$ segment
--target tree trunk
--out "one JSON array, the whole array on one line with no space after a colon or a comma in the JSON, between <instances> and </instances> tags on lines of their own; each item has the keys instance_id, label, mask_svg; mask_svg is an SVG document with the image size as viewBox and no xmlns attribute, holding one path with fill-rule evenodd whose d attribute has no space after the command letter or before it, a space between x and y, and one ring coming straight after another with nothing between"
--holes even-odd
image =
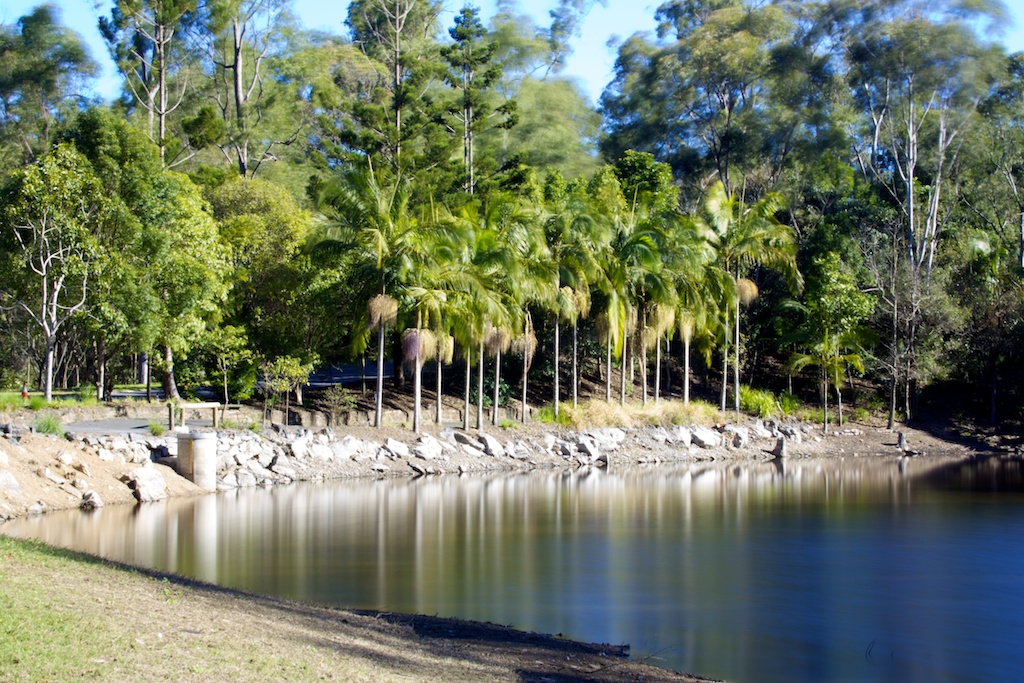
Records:
<instances>
[{"instance_id":1,"label":"tree trunk","mask_svg":"<svg viewBox=\"0 0 1024 683\"><path fill-rule=\"evenodd\" d=\"M554 371L553 394L553 408L556 421L559 415L559 383L560 323L556 314L554 326Z\"/></svg>"},{"instance_id":2,"label":"tree trunk","mask_svg":"<svg viewBox=\"0 0 1024 683\"><path fill-rule=\"evenodd\" d=\"M661 382L661 354L660 337L656 344L656 361L655 376L654 399L656 404L660 402Z\"/></svg>"},{"instance_id":3,"label":"tree trunk","mask_svg":"<svg viewBox=\"0 0 1024 683\"><path fill-rule=\"evenodd\" d=\"M374 428L381 428L382 408L383 377L384 371L384 355L385 325L381 324L378 330L378 349L375 406Z\"/></svg>"},{"instance_id":4,"label":"tree trunk","mask_svg":"<svg viewBox=\"0 0 1024 683\"><path fill-rule=\"evenodd\" d=\"M165 371L163 385L166 400L173 401L180 401L181 397L177 388L174 373L174 368L173 351L169 345L164 345L164 355Z\"/></svg>"},{"instance_id":5,"label":"tree trunk","mask_svg":"<svg viewBox=\"0 0 1024 683\"><path fill-rule=\"evenodd\" d=\"M422 361L418 349L415 357L414 382L413 432L417 434L421 433L421 423L422 419L421 408L421 389Z\"/></svg>"},{"instance_id":6,"label":"tree trunk","mask_svg":"<svg viewBox=\"0 0 1024 683\"><path fill-rule=\"evenodd\" d=\"M578 402L578 379L579 375L578 368L578 323L574 321L573 326L573 344L572 367L572 392L573 408L576 409Z\"/></svg>"},{"instance_id":7,"label":"tree trunk","mask_svg":"<svg viewBox=\"0 0 1024 683\"><path fill-rule=\"evenodd\" d=\"M442 386L442 362L439 357L436 361L436 407L435 420L436 424L441 425L443 420Z\"/></svg>"},{"instance_id":8,"label":"tree trunk","mask_svg":"<svg viewBox=\"0 0 1024 683\"><path fill-rule=\"evenodd\" d=\"M44 374L44 398L48 404L52 399L54 363L56 340L55 335L48 335L46 340Z\"/></svg>"},{"instance_id":9,"label":"tree trunk","mask_svg":"<svg viewBox=\"0 0 1024 683\"><path fill-rule=\"evenodd\" d=\"M483 397L484 361L484 343L481 341L478 348L478 390L477 413L476 427L479 431L483 431Z\"/></svg>"},{"instance_id":10,"label":"tree trunk","mask_svg":"<svg viewBox=\"0 0 1024 683\"><path fill-rule=\"evenodd\" d=\"M606 402L610 403L611 397L611 391L612 359L611 339L611 335L609 331L607 338L606 348L607 354L606 390Z\"/></svg>"},{"instance_id":11,"label":"tree trunk","mask_svg":"<svg viewBox=\"0 0 1024 683\"><path fill-rule=\"evenodd\" d=\"M684 340L684 388L683 392L684 400L684 406L688 406L689 402L690 378L690 340L687 336Z\"/></svg>"},{"instance_id":12,"label":"tree trunk","mask_svg":"<svg viewBox=\"0 0 1024 683\"><path fill-rule=\"evenodd\" d=\"M620 381L620 406L624 406L625 402L626 388L626 368L628 344L628 338L624 334Z\"/></svg>"},{"instance_id":13,"label":"tree trunk","mask_svg":"<svg viewBox=\"0 0 1024 683\"><path fill-rule=\"evenodd\" d=\"M828 434L828 379L823 376L822 380L823 414L823 433Z\"/></svg>"},{"instance_id":14,"label":"tree trunk","mask_svg":"<svg viewBox=\"0 0 1024 683\"><path fill-rule=\"evenodd\" d=\"M843 411L842 393L840 388L838 384L834 386L837 396L838 425L841 430L844 423Z\"/></svg>"},{"instance_id":15,"label":"tree trunk","mask_svg":"<svg viewBox=\"0 0 1024 683\"><path fill-rule=\"evenodd\" d=\"M640 371L642 386L642 405L646 407L648 398L648 363L646 343L641 332L640 339Z\"/></svg>"},{"instance_id":16,"label":"tree trunk","mask_svg":"<svg viewBox=\"0 0 1024 683\"><path fill-rule=\"evenodd\" d=\"M500 370L501 350L497 347L495 355L494 383L492 413L492 426L498 426L499 422L498 415L498 411L500 399Z\"/></svg>"},{"instance_id":17,"label":"tree trunk","mask_svg":"<svg viewBox=\"0 0 1024 683\"><path fill-rule=\"evenodd\" d=\"M467 346L466 353L466 362L465 367L464 390L463 430L469 430L469 414L471 406L470 394L471 392L471 373L472 369L471 356L471 348Z\"/></svg>"},{"instance_id":18,"label":"tree trunk","mask_svg":"<svg viewBox=\"0 0 1024 683\"><path fill-rule=\"evenodd\" d=\"M524 349L523 358L522 391L521 412L521 423L526 423L527 419L527 396L528 362L529 358Z\"/></svg>"},{"instance_id":19,"label":"tree trunk","mask_svg":"<svg viewBox=\"0 0 1024 683\"><path fill-rule=\"evenodd\" d=\"M734 373L734 388L735 392L734 399L734 406L737 417L739 420L740 406L740 304L737 298L736 307L735 328L734 332L735 338L735 355L733 371Z\"/></svg>"}]
</instances>

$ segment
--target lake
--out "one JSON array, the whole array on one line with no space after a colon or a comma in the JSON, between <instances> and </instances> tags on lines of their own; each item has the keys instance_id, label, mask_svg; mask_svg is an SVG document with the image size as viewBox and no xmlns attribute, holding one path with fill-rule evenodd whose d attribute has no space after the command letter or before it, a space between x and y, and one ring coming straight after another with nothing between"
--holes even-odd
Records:
<instances>
[{"instance_id":1,"label":"lake","mask_svg":"<svg viewBox=\"0 0 1024 683\"><path fill-rule=\"evenodd\" d=\"M848 457L768 463L699 464L627 469L299 484L264 490L245 490L133 507L113 506L89 514L73 511L17 520L0 527L1 531L243 590L348 607L449 616L486 621L588 641L631 644L633 656L675 669L737 682L808 681L1018 681L1024 677L1024 489L1021 460L995 459L967 463Z\"/></svg>"}]
</instances>

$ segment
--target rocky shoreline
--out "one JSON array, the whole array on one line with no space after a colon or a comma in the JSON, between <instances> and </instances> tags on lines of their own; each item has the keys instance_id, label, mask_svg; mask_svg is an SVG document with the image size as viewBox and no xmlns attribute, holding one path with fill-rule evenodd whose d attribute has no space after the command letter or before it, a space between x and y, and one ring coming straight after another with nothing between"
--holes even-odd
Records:
<instances>
[{"instance_id":1,"label":"rocky shoreline","mask_svg":"<svg viewBox=\"0 0 1024 683\"><path fill-rule=\"evenodd\" d=\"M259 433L248 430L217 430L216 435L216 488L220 491L249 487L286 485L296 481L413 476L439 476L491 472L628 466L667 463L818 457L825 455L907 457L907 436L860 424L824 434L819 426L752 418L741 424L652 426L632 428L602 427L577 431L541 423L468 431L432 426L419 435L396 427L377 429L367 427L313 428L271 425ZM7 425L0 443L0 520L72 507L94 508L111 503L147 502L178 495L198 495L204 491L178 474L177 450L183 436L175 431L158 436L134 432L120 434L70 433L64 441ZM928 436L917 432L910 437L918 455L941 448L943 455L969 454L970 450L940 441L928 443Z\"/></svg>"}]
</instances>

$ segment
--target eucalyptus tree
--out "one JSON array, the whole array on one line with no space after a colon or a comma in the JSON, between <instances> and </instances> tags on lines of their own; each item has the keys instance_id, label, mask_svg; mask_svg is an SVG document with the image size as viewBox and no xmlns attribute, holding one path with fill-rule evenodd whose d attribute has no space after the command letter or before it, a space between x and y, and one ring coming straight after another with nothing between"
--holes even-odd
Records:
<instances>
[{"instance_id":1,"label":"eucalyptus tree","mask_svg":"<svg viewBox=\"0 0 1024 683\"><path fill-rule=\"evenodd\" d=\"M116 0L109 17L100 17L99 28L113 59L124 79L124 87L136 104L146 112L147 132L150 139L158 146L161 160L166 161L167 130L168 118L183 102L188 85L187 67L192 57L186 45L187 15L197 10L197 0Z\"/></svg>"},{"instance_id":2,"label":"eucalyptus tree","mask_svg":"<svg viewBox=\"0 0 1024 683\"><path fill-rule=\"evenodd\" d=\"M31 165L17 171L2 188L2 205L3 277L0 294L9 306L24 311L41 332L44 340L43 387L46 400L52 400L54 358L59 335L68 321L86 306L91 281L90 274L101 250L95 236L106 218L106 198L86 159L71 146L63 143Z\"/></svg>"},{"instance_id":3,"label":"eucalyptus tree","mask_svg":"<svg viewBox=\"0 0 1024 683\"><path fill-rule=\"evenodd\" d=\"M716 182L708 191L701 214L696 218L696 224L715 252L716 266L720 270L727 299L723 302L721 311L724 315L723 366L721 409L725 409L729 344L734 342L735 354L734 368L735 408L739 412L740 320L740 306L744 299L756 294L754 283L745 277L753 266L767 266L781 271L793 291L802 288L802 279L796 267L796 242L792 229L780 222L775 216L781 208L781 196L770 193L752 204L747 204L739 198L728 193L722 183ZM730 341L730 331L735 335Z\"/></svg>"},{"instance_id":4,"label":"eucalyptus tree","mask_svg":"<svg viewBox=\"0 0 1024 683\"><path fill-rule=\"evenodd\" d=\"M901 296L892 296L894 329L905 329L902 338L892 345L891 380L894 388L902 379L907 383L904 394L910 397L912 381L929 379L924 357L925 340L935 329L931 322L939 319L925 310L936 294L932 277L937 264L937 251L950 215L946 194L958 183L960 155L1000 53L978 38L977 27L1002 20L1006 8L999 2L974 3L968 7L953 1L930 3L926 9L911 0L896 2L873 2L866 5L848 29L845 58L850 66L848 77L863 124L858 136L857 161L860 170L899 208L901 216L900 235L891 235L891 243L900 245L901 257L908 275L903 296L909 304L900 311L895 307ZM895 413L895 393L891 394L890 416ZM897 352L901 346L906 350L901 359ZM895 325L902 316L906 324Z\"/></svg>"},{"instance_id":5,"label":"eucalyptus tree","mask_svg":"<svg viewBox=\"0 0 1024 683\"><path fill-rule=\"evenodd\" d=\"M83 38L76 32L60 24L59 13L53 4L42 4L18 19L14 25L0 25L0 158L8 169L34 161L50 150L52 135L64 112L74 108L75 104L85 96L85 86L89 79L98 73L98 66L91 58Z\"/></svg>"},{"instance_id":6,"label":"eucalyptus tree","mask_svg":"<svg viewBox=\"0 0 1024 683\"><path fill-rule=\"evenodd\" d=\"M601 97L601 107L608 125L602 148L606 156L617 157L629 148L650 152L660 160L670 163L678 175L702 180L711 175L731 191L741 184L739 180L767 163L781 169L788 149L786 132L792 121L772 120L766 108L774 86L789 79L788 66L777 54L790 44L793 32L792 21L783 3L748 3L741 0L669 0L656 8L657 40L653 42L643 35L634 35L620 46L613 80ZM764 153L775 147L771 156Z\"/></svg>"},{"instance_id":7,"label":"eucalyptus tree","mask_svg":"<svg viewBox=\"0 0 1024 683\"><path fill-rule=\"evenodd\" d=\"M224 159L233 164L241 177L254 177L265 163L277 160L281 150L296 142L304 124L295 93L286 91L286 79L282 79L273 65L286 51L293 21L290 11L290 0L214 0L200 6L195 21L197 41L205 53L203 65L208 77L201 81L201 90L211 101L223 125L223 134L216 142ZM198 137L210 137L211 126L201 109L189 123Z\"/></svg>"}]
</instances>

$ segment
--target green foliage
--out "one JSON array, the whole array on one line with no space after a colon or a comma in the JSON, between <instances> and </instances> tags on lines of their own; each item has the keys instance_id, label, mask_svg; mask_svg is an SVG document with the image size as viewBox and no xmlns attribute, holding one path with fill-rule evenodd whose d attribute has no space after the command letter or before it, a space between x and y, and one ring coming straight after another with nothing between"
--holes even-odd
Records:
<instances>
[{"instance_id":1,"label":"green foliage","mask_svg":"<svg viewBox=\"0 0 1024 683\"><path fill-rule=\"evenodd\" d=\"M341 414L355 409L357 405L357 400L354 394L348 389L340 385L332 385L324 390L321 395L320 402L321 407L330 417L332 425L337 424L337 421Z\"/></svg>"},{"instance_id":2,"label":"green foliage","mask_svg":"<svg viewBox=\"0 0 1024 683\"><path fill-rule=\"evenodd\" d=\"M746 385L741 385L740 390L740 403L741 409L749 413L756 415L761 418L767 418L780 412L781 408L780 403L773 393L769 391L752 388Z\"/></svg>"},{"instance_id":3,"label":"green foliage","mask_svg":"<svg viewBox=\"0 0 1024 683\"><path fill-rule=\"evenodd\" d=\"M554 411L553 405L544 405L537 409L534 414L535 419L539 422L547 424L572 425L572 420L571 410L564 407L560 408L559 414L556 419Z\"/></svg>"},{"instance_id":4,"label":"green foliage","mask_svg":"<svg viewBox=\"0 0 1024 683\"><path fill-rule=\"evenodd\" d=\"M796 395L786 391L779 396L779 405L782 415L787 416L793 415L800 409L803 404L801 400Z\"/></svg>"},{"instance_id":5,"label":"green foliage","mask_svg":"<svg viewBox=\"0 0 1024 683\"><path fill-rule=\"evenodd\" d=\"M150 434L156 437L160 437L165 433L166 429L165 424L161 421L155 420L151 420L148 425L148 427Z\"/></svg>"},{"instance_id":6,"label":"green foliage","mask_svg":"<svg viewBox=\"0 0 1024 683\"><path fill-rule=\"evenodd\" d=\"M66 431L59 417L54 414L42 414L37 417L34 423L34 429L37 433L65 437Z\"/></svg>"},{"instance_id":7,"label":"green foliage","mask_svg":"<svg viewBox=\"0 0 1024 683\"><path fill-rule=\"evenodd\" d=\"M46 399L42 396L31 396L28 403L28 408L33 411L38 411L46 407L47 403Z\"/></svg>"}]
</instances>

